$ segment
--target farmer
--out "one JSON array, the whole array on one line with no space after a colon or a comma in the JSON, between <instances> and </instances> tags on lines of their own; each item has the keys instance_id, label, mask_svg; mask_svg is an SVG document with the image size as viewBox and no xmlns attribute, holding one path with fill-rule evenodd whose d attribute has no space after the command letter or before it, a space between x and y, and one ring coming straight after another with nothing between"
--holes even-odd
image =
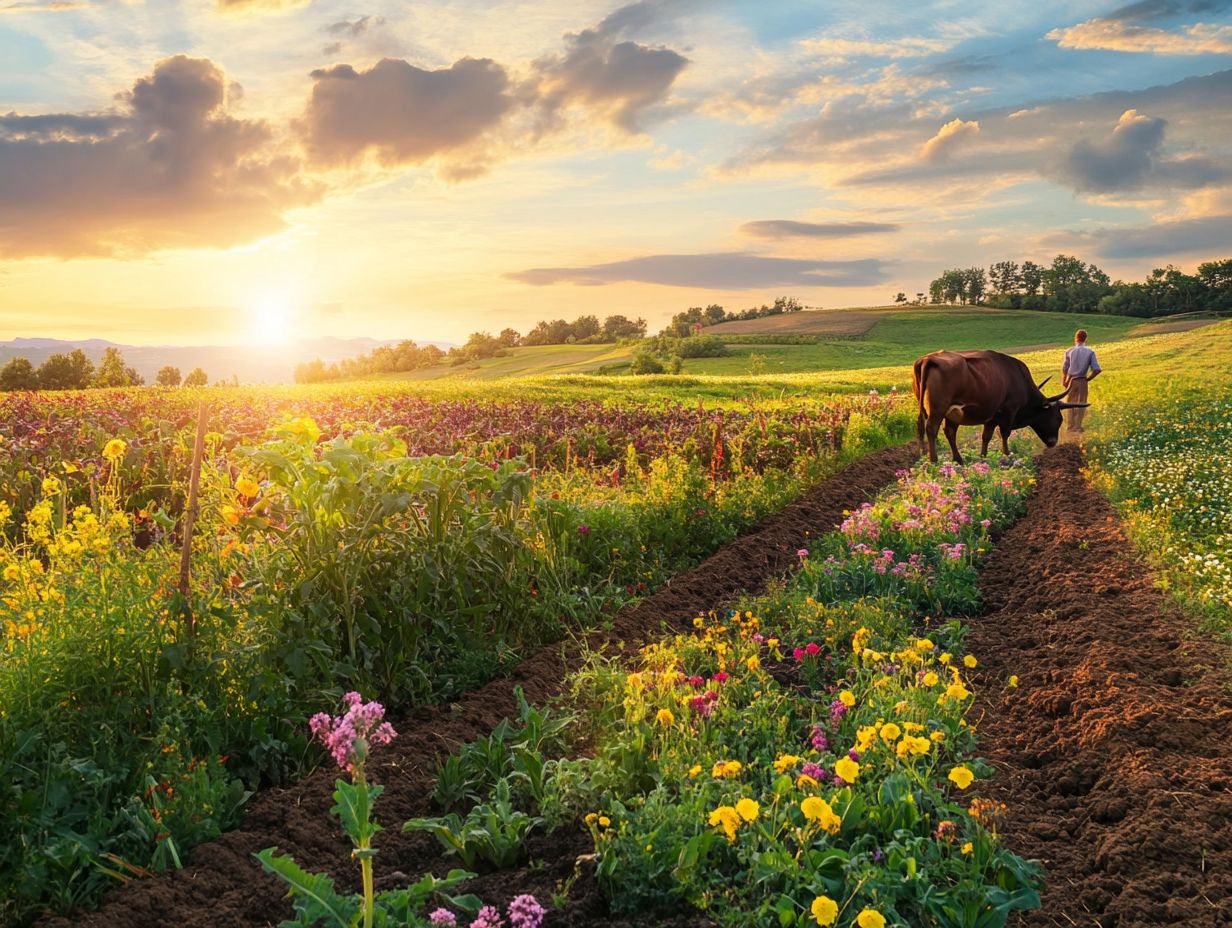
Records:
<instances>
[{"instance_id":1,"label":"farmer","mask_svg":"<svg viewBox=\"0 0 1232 928\"><path fill-rule=\"evenodd\" d=\"M1102 372L1094 351L1086 345L1087 332L1080 328L1075 334L1074 345L1065 352L1062 370L1062 384L1069 390L1065 398L1068 403L1088 403L1088 383ZM1080 433L1084 431L1083 422L1087 408L1080 406L1066 410L1068 416L1067 431L1071 433Z\"/></svg>"}]
</instances>

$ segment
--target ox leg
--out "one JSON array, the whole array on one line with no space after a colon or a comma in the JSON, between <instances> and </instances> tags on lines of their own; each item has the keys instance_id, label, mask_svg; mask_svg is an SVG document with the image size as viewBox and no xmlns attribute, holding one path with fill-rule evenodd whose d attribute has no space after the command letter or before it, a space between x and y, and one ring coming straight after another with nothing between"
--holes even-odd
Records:
<instances>
[{"instance_id":1,"label":"ox leg","mask_svg":"<svg viewBox=\"0 0 1232 928\"><path fill-rule=\"evenodd\" d=\"M963 459L959 451L956 440L958 428L958 424L947 419L945 422L945 435L950 447L955 463L964 464Z\"/></svg>"},{"instance_id":2,"label":"ox leg","mask_svg":"<svg viewBox=\"0 0 1232 928\"><path fill-rule=\"evenodd\" d=\"M938 458L936 448L937 436L942 424L943 419L941 415L930 412L926 426L926 430L929 459L931 463L937 463Z\"/></svg>"},{"instance_id":3,"label":"ox leg","mask_svg":"<svg viewBox=\"0 0 1232 928\"><path fill-rule=\"evenodd\" d=\"M999 427L1002 445L1003 454L1009 455L1010 451L1008 444L1009 438L1012 431L1011 426L1002 423Z\"/></svg>"},{"instance_id":4,"label":"ox leg","mask_svg":"<svg viewBox=\"0 0 1232 928\"><path fill-rule=\"evenodd\" d=\"M984 424L981 439L981 458L987 457L988 447L996 428L995 424L991 422Z\"/></svg>"}]
</instances>

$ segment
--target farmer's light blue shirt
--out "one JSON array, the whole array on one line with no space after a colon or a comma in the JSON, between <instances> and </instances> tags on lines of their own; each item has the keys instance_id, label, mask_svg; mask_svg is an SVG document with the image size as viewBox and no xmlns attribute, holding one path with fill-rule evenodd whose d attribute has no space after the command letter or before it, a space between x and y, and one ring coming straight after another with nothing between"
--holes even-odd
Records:
<instances>
[{"instance_id":1,"label":"farmer's light blue shirt","mask_svg":"<svg viewBox=\"0 0 1232 928\"><path fill-rule=\"evenodd\" d=\"M1101 371L1094 350L1083 344L1078 344L1068 349L1065 354L1062 373L1072 377L1087 377L1092 373Z\"/></svg>"}]
</instances>

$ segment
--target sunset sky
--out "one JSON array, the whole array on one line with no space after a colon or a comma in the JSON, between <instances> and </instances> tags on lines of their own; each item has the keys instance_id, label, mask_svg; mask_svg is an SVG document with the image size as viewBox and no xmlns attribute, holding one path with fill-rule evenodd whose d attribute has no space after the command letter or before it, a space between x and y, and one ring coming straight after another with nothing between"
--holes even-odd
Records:
<instances>
[{"instance_id":1,"label":"sunset sky","mask_svg":"<svg viewBox=\"0 0 1232 928\"><path fill-rule=\"evenodd\" d=\"M129 343L249 343L281 325L299 334L461 340L470 333L585 313L645 316L656 329L672 312L717 301L732 310L790 295L823 307L885 303L900 289L913 296L943 267L1075 253L1121 278L1140 278L1153 267L1232 256L1232 0L1148 0L1128 6L1086 2L934 3L675 0L538 2L214 0L0 0L0 336L102 337Z\"/></svg>"}]
</instances>

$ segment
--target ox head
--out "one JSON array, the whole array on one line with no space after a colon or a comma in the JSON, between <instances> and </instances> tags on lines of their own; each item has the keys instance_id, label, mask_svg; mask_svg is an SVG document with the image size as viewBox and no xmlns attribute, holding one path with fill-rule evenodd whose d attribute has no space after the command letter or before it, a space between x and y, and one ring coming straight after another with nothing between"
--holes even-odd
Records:
<instances>
[{"instance_id":1,"label":"ox head","mask_svg":"<svg viewBox=\"0 0 1232 928\"><path fill-rule=\"evenodd\" d=\"M1070 403L1063 401L1069 390L1048 398L1039 388L1038 402L1023 416L1021 425L1030 428L1047 447L1052 448L1057 444L1063 420L1062 412L1067 409L1088 407L1088 403ZM1047 378L1036 387L1041 388L1052 378Z\"/></svg>"}]
</instances>

